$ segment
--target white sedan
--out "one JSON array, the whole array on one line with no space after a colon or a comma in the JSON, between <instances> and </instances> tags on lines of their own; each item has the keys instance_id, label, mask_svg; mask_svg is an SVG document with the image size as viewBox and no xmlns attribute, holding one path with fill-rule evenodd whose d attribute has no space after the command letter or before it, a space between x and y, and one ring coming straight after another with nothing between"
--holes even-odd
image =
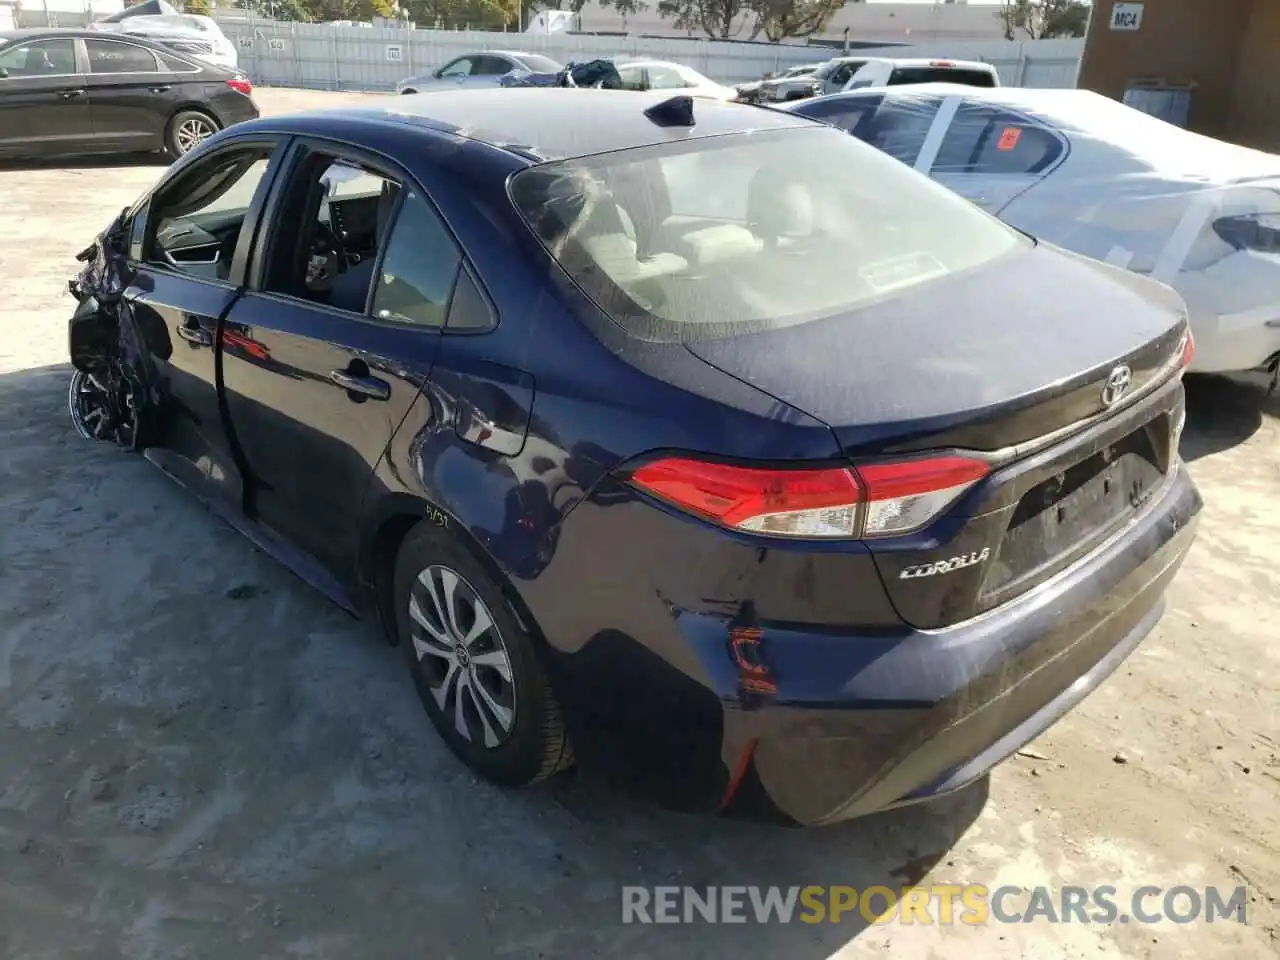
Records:
<instances>
[{"instance_id":1,"label":"white sedan","mask_svg":"<svg viewBox=\"0 0 1280 960\"><path fill-rule=\"evenodd\" d=\"M719 84L685 65L667 61L645 60L615 61L625 89L638 90L657 90L679 92L698 97L726 101L737 100L737 91L733 88Z\"/></svg>"},{"instance_id":2,"label":"white sedan","mask_svg":"<svg viewBox=\"0 0 1280 960\"><path fill-rule=\"evenodd\" d=\"M1017 228L1052 243L1162 281L1177 289L1187 303L1197 347L1192 371L1221 372L1266 368L1275 373L1280 362L1280 157L1191 133L1089 91L1006 88L988 90L940 84L863 90L802 101L787 109L837 125L969 198Z\"/></svg>"}]
</instances>

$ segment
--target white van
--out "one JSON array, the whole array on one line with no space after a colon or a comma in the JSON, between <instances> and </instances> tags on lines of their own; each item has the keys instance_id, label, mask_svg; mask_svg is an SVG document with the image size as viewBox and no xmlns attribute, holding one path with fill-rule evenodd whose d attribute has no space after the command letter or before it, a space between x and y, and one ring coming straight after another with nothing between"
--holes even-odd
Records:
<instances>
[{"instance_id":1,"label":"white van","mask_svg":"<svg viewBox=\"0 0 1280 960\"><path fill-rule=\"evenodd\" d=\"M842 89L846 91L870 87L941 82L988 88L1000 87L998 72L991 64L975 61L932 59L901 59L875 58L868 61L853 74Z\"/></svg>"}]
</instances>

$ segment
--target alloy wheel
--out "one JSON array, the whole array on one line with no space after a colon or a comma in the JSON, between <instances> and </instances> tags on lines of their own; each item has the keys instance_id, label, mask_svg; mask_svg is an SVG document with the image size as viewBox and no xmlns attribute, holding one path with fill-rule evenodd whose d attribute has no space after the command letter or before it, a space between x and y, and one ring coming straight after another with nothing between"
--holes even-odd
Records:
<instances>
[{"instance_id":1,"label":"alloy wheel","mask_svg":"<svg viewBox=\"0 0 1280 960\"><path fill-rule=\"evenodd\" d=\"M445 565L432 565L421 571L412 585L409 602L410 627L415 654L435 703L445 718L451 717L455 731L463 740L492 749L498 747L509 737L515 722L516 701L510 657L499 629L486 604L467 580Z\"/></svg>"},{"instance_id":2,"label":"alloy wheel","mask_svg":"<svg viewBox=\"0 0 1280 960\"><path fill-rule=\"evenodd\" d=\"M175 136L180 153L185 154L218 131L208 119L193 116L183 120L176 129Z\"/></svg>"},{"instance_id":3,"label":"alloy wheel","mask_svg":"<svg viewBox=\"0 0 1280 960\"><path fill-rule=\"evenodd\" d=\"M132 447L137 434L137 405L131 391L124 387L116 397L93 376L77 370L71 380L68 392L68 408L75 429L82 438L112 443L128 448Z\"/></svg>"}]
</instances>

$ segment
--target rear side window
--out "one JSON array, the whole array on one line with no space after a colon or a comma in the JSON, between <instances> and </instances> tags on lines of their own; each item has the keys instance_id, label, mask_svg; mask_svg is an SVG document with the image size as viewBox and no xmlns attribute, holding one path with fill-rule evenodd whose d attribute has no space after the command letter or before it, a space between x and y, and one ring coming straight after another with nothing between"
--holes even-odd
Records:
<instances>
[{"instance_id":1,"label":"rear side window","mask_svg":"<svg viewBox=\"0 0 1280 960\"><path fill-rule=\"evenodd\" d=\"M960 68L932 67L900 67L893 70L888 84L897 85L942 82L987 88L993 88L997 86L994 76L988 71Z\"/></svg>"},{"instance_id":2,"label":"rear side window","mask_svg":"<svg viewBox=\"0 0 1280 960\"><path fill-rule=\"evenodd\" d=\"M986 104L962 103L949 128L930 172L935 173L1001 174L1033 175L1045 172L1058 161L1065 151L1065 143L1058 134L1028 118L995 106Z\"/></svg>"},{"instance_id":3,"label":"rear side window","mask_svg":"<svg viewBox=\"0 0 1280 960\"><path fill-rule=\"evenodd\" d=\"M461 262L460 252L434 209L421 197L416 189L409 189L405 194L401 208L392 228L373 295L373 314L380 320L431 327L443 327Z\"/></svg>"},{"instance_id":4,"label":"rear side window","mask_svg":"<svg viewBox=\"0 0 1280 960\"><path fill-rule=\"evenodd\" d=\"M512 177L511 198L548 252L601 309L632 335L645 340L688 341L790 326L840 314L948 276L967 272L1029 246L1029 241L956 194L831 127L790 130L693 139L533 166Z\"/></svg>"},{"instance_id":5,"label":"rear side window","mask_svg":"<svg viewBox=\"0 0 1280 960\"><path fill-rule=\"evenodd\" d=\"M149 50L133 44L102 40L89 39L85 41L90 67L90 72L96 74L153 73L157 71L156 57Z\"/></svg>"}]
</instances>

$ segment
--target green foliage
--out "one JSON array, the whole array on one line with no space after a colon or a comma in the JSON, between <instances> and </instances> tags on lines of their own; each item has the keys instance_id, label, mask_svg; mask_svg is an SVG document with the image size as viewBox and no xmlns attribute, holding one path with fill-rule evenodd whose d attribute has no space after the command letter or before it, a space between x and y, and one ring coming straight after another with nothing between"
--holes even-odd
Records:
<instances>
[{"instance_id":1,"label":"green foliage","mask_svg":"<svg viewBox=\"0 0 1280 960\"><path fill-rule=\"evenodd\" d=\"M658 13L676 28L720 39L754 39L762 34L774 42L789 37L804 37L822 31L835 13L843 7L845 0L658 0Z\"/></svg>"},{"instance_id":2,"label":"green foliage","mask_svg":"<svg viewBox=\"0 0 1280 960\"><path fill-rule=\"evenodd\" d=\"M1003 0L994 16L1001 21L1006 39L1013 40L1021 36L1027 39L1040 39L1074 37L1083 37L1086 31L1090 12L1090 5L1082 0Z\"/></svg>"}]
</instances>

